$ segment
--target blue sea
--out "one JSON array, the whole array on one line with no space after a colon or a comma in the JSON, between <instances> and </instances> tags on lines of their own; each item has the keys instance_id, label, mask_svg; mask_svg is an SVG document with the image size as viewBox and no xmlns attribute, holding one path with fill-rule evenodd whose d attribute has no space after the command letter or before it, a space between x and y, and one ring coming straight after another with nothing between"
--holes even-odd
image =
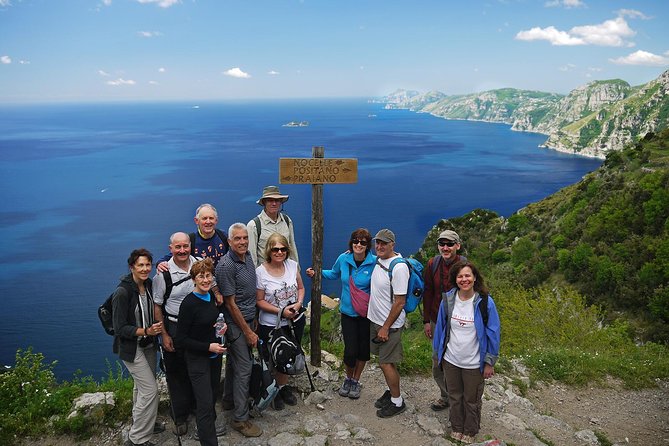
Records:
<instances>
[{"instance_id":1,"label":"blue sea","mask_svg":"<svg viewBox=\"0 0 669 446\"><path fill-rule=\"evenodd\" d=\"M223 230L236 221L247 222L261 210L256 202L264 185L278 184L279 157L310 158L313 146L324 146L326 158L358 158L358 183L324 186L325 234L324 263L327 268L345 248L351 230L366 226L372 233L385 226L397 233L397 250L406 255L417 252L428 230L442 218L459 216L475 208L489 208L505 216L574 182L600 165L600 161L537 148L546 139L542 135L514 132L507 125L449 120L403 110L385 110L382 105L362 99L339 100L35 105L0 105L0 227L5 231L4 256L0 262L0 364L13 364L16 349L31 346L46 356L47 362L58 361L55 371L58 378L69 379L77 371L100 378L117 359L111 352L111 339L101 329L95 310L116 286L119 277L127 272L126 259L132 249L144 246L158 257L166 253L170 233L194 230L193 215L198 204L208 201L217 207ZM302 267L311 264L311 187L307 185L279 185L291 197L284 207L294 223ZM288 121L310 121L309 127L282 127ZM325 283L325 292L338 293L337 283Z\"/></svg>"}]
</instances>

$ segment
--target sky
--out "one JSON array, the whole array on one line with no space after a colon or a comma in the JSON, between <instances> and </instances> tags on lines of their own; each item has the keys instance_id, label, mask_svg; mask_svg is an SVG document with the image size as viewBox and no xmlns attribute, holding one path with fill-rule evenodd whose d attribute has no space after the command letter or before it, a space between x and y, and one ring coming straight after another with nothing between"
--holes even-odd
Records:
<instances>
[{"instance_id":1,"label":"sky","mask_svg":"<svg viewBox=\"0 0 669 446\"><path fill-rule=\"evenodd\" d=\"M427 91L438 90L451 96L507 87L565 94L590 81L619 78L636 86L652 80L669 68L669 1L663 0L177 0L0 0L0 103L186 100L218 100L384 96L399 88Z\"/></svg>"}]
</instances>

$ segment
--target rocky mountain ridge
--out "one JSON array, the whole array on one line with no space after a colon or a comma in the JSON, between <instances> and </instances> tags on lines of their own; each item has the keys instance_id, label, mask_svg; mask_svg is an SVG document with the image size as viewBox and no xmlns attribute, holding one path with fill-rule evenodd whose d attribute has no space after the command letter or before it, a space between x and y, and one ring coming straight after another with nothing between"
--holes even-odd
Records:
<instances>
[{"instance_id":1,"label":"rocky mountain ridge","mask_svg":"<svg viewBox=\"0 0 669 446\"><path fill-rule=\"evenodd\" d=\"M658 78L636 88L619 79L594 81L575 89L565 96L558 94L509 88L492 90L474 94L449 96L436 91L421 93L416 91L398 90L381 99L387 109L407 109L449 119L457 119L504 123L511 125L513 130L542 133L548 136L545 147L564 152L599 158L604 158L608 152L621 149L627 144L637 141L650 132L657 132L669 126L669 70L661 74Z\"/></svg>"}]
</instances>

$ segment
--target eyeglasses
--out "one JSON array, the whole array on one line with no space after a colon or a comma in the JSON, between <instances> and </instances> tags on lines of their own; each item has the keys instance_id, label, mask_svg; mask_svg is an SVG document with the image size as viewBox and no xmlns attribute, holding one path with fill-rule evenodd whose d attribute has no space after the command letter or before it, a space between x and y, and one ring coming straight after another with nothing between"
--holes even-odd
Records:
<instances>
[{"instance_id":1,"label":"eyeglasses","mask_svg":"<svg viewBox=\"0 0 669 446\"><path fill-rule=\"evenodd\" d=\"M367 240L361 239L352 239L351 241L352 245L358 244L363 246L367 246L368 244Z\"/></svg>"},{"instance_id":2,"label":"eyeglasses","mask_svg":"<svg viewBox=\"0 0 669 446\"><path fill-rule=\"evenodd\" d=\"M287 247L273 247L272 249L271 247L271 252L274 253L279 253L279 252L283 253L287 253L288 249Z\"/></svg>"},{"instance_id":3,"label":"eyeglasses","mask_svg":"<svg viewBox=\"0 0 669 446\"><path fill-rule=\"evenodd\" d=\"M439 240L438 243L438 245L442 247L444 246L453 247L456 243L457 242L451 241L447 241Z\"/></svg>"}]
</instances>

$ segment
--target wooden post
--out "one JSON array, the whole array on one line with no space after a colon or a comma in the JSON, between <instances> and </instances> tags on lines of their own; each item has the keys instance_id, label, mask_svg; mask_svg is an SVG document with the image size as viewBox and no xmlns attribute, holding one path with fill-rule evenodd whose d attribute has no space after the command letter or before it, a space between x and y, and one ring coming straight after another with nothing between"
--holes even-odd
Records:
<instances>
[{"instance_id":1,"label":"wooden post","mask_svg":"<svg viewBox=\"0 0 669 446\"><path fill-rule=\"evenodd\" d=\"M312 184L312 266L316 274L314 276L312 280L311 299L310 331L311 347L311 364L320 368L321 362L321 350L320 335L321 319L322 263L324 224L323 209L323 184ZM316 146L312 148L312 158L324 158L324 147Z\"/></svg>"}]
</instances>

